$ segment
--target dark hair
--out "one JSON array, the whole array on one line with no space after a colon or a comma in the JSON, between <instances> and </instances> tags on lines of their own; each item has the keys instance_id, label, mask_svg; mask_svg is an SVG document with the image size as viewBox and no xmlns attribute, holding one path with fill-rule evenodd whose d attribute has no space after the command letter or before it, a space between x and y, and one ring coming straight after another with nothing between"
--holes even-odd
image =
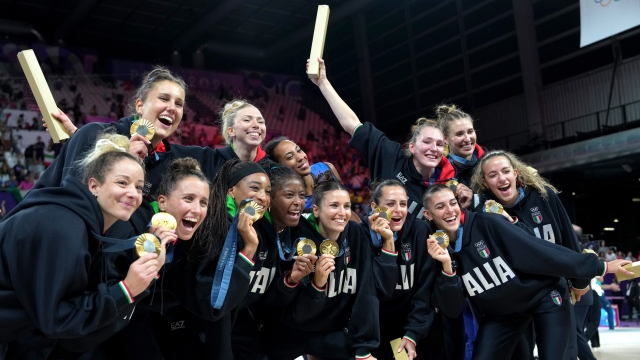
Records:
<instances>
[{"instance_id":1,"label":"dark hair","mask_svg":"<svg viewBox=\"0 0 640 360\"><path fill-rule=\"evenodd\" d=\"M259 161L258 163L266 172L269 177L271 183L272 193L273 195L276 189L281 189L288 181L292 180L296 180L301 182L304 187L304 181L297 173L287 166L273 161L265 158L265 159Z\"/></svg>"},{"instance_id":2,"label":"dark hair","mask_svg":"<svg viewBox=\"0 0 640 360\"><path fill-rule=\"evenodd\" d=\"M382 195L382 191L384 187L391 186L395 186L400 187L406 190L403 185L399 180L393 179L388 179L379 182L375 182L370 185L370 187L372 190L371 197L371 201L375 202L378 205L380 205L380 198Z\"/></svg>"},{"instance_id":3,"label":"dark hair","mask_svg":"<svg viewBox=\"0 0 640 360\"><path fill-rule=\"evenodd\" d=\"M443 190L448 190L452 192L453 194L453 191L447 186L443 184L435 184L431 186L427 188L427 189L423 194L422 200L423 202L423 207L428 210L429 210L429 208L428 204L430 199L434 194Z\"/></svg>"},{"instance_id":4,"label":"dark hair","mask_svg":"<svg viewBox=\"0 0 640 360\"><path fill-rule=\"evenodd\" d=\"M464 119L468 119L473 126L473 120L471 116L453 104L440 104L435 109L435 113L441 130L446 137L449 131L451 122Z\"/></svg>"},{"instance_id":5,"label":"dark hair","mask_svg":"<svg viewBox=\"0 0 640 360\"><path fill-rule=\"evenodd\" d=\"M152 70L147 73L143 74L143 78L142 83L131 99L128 105L129 111L131 115L136 115L136 100L139 99L143 101L146 101L148 93L153 89L156 84L163 81L170 81L175 83L183 89L186 98L187 89L187 85L183 79L179 76L174 74L165 67L157 65Z\"/></svg>"},{"instance_id":6,"label":"dark hair","mask_svg":"<svg viewBox=\"0 0 640 360\"><path fill-rule=\"evenodd\" d=\"M190 157L176 159L170 162L169 169L165 174L159 184L157 190L157 195L163 195L167 196L171 194L181 180L187 177L194 177L204 182L208 185L210 185L209 181L202 172L198 161Z\"/></svg>"},{"instance_id":7,"label":"dark hair","mask_svg":"<svg viewBox=\"0 0 640 360\"><path fill-rule=\"evenodd\" d=\"M227 180L228 176L233 169L242 165L244 163L238 159L233 159L226 162L218 172L213 180L211 184L207 214L201 225L194 233L188 255L189 259L194 261L199 258L205 261L210 261L219 255L225 242L229 226L227 213L226 202L228 191Z\"/></svg>"},{"instance_id":8,"label":"dark hair","mask_svg":"<svg viewBox=\"0 0 640 360\"><path fill-rule=\"evenodd\" d=\"M269 157L270 158L275 161L276 159L274 152L278 145L283 141L291 141L288 137L284 136L280 136L271 140L265 145L263 149Z\"/></svg>"},{"instance_id":9,"label":"dark hair","mask_svg":"<svg viewBox=\"0 0 640 360\"><path fill-rule=\"evenodd\" d=\"M341 183L336 180L330 170L328 170L318 175L316 183L313 194L312 203L317 206L320 207L326 193L330 191L339 190L343 190L348 192L347 188Z\"/></svg>"}]
</instances>

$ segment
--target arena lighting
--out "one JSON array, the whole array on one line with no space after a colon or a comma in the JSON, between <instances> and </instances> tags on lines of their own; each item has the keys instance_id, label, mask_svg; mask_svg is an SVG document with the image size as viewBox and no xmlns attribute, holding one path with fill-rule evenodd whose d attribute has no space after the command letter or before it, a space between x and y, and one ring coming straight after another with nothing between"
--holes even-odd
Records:
<instances>
[{"instance_id":1,"label":"arena lighting","mask_svg":"<svg viewBox=\"0 0 640 360\"><path fill-rule=\"evenodd\" d=\"M611 227L606 227L605 226L604 231L615 231L615 229Z\"/></svg>"},{"instance_id":2,"label":"arena lighting","mask_svg":"<svg viewBox=\"0 0 640 360\"><path fill-rule=\"evenodd\" d=\"M632 198L632 202L640 202L640 198Z\"/></svg>"},{"instance_id":3,"label":"arena lighting","mask_svg":"<svg viewBox=\"0 0 640 360\"><path fill-rule=\"evenodd\" d=\"M575 192L572 192L572 195L575 195Z\"/></svg>"},{"instance_id":4,"label":"arena lighting","mask_svg":"<svg viewBox=\"0 0 640 360\"><path fill-rule=\"evenodd\" d=\"M618 219L614 219L614 222L617 223L620 221Z\"/></svg>"}]
</instances>

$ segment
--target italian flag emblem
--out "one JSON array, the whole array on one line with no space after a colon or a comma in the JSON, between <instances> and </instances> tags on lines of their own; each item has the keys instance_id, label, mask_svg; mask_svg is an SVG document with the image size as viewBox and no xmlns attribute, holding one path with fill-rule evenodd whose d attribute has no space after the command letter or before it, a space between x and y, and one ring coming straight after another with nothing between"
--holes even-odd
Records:
<instances>
[{"instance_id":1,"label":"italian flag emblem","mask_svg":"<svg viewBox=\"0 0 640 360\"><path fill-rule=\"evenodd\" d=\"M562 298L560 294L557 290L553 290L550 294L551 297L554 303L555 304L559 306L562 304Z\"/></svg>"},{"instance_id":2,"label":"italian flag emblem","mask_svg":"<svg viewBox=\"0 0 640 360\"><path fill-rule=\"evenodd\" d=\"M487 247L483 240L482 240L474 244L479 254L482 258L488 258L490 254L490 252Z\"/></svg>"},{"instance_id":3,"label":"italian flag emblem","mask_svg":"<svg viewBox=\"0 0 640 360\"><path fill-rule=\"evenodd\" d=\"M542 218L543 219L540 211L534 211L536 212L532 212L532 216L533 220L535 223L540 224L542 222Z\"/></svg>"}]
</instances>

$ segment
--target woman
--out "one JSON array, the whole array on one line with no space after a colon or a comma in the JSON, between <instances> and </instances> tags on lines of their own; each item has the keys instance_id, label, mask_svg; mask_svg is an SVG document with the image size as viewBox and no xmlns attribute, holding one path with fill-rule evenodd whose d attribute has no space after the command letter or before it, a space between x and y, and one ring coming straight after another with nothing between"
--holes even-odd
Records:
<instances>
[{"instance_id":1,"label":"woman","mask_svg":"<svg viewBox=\"0 0 640 360\"><path fill-rule=\"evenodd\" d=\"M445 183L455 177L455 170L443 155L444 145L443 135L435 121L424 118L420 118L412 127L407 149L403 150L400 144L390 140L387 136L369 122L362 124L356 115L340 97L331 85L326 76L325 64L322 59L317 59L320 63L320 73L318 79L312 79L313 83L317 85L345 131L352 135L349 145L360 153L364 158L370 170L371 178L379 180L398 179L403 183L409 197L408 217L421 219L423 217L420 205L423 191L435 183ZM471 204L471 190L460 192L461 202L466 206Z\"/></svg>"},{"instance_id":2,"label":"woman","mask_svg":"<svg viewBox=\"0 0 640 360\"><path fill-rule=\"evenodd\" d=\"M320 162L310 166L306 153L294 142L283 135L268 142L265 146L265 151L271 159L287 166L297 173L304 181L305 202L304 207L305 214L312 212L312 196L315 183L315 179L325 172L330 171L332 175L337 181L341 182L340 176L334 166L330 163Z\"/></svg>"},{"instance_id":3,"label":"woman","mask_svg":"<svg viewBox=\"0 0 640 360\"><path fill-rule=\"evenodd\" d=\"M436 185L426 191L424 197L425 217L434 223L435 227L444 231L450 239L448 251L440 247L432 236L428 241L428 252L442 263L442 275L437 279L436 298L449 306L440 308L450 316L457 316L463 310L464 302L460 297L465 294L469 300L483 315L476 340L472 359L508 359L526 326L533 320L538 338L539 359L563 359L569 343L571 308L568 289L561 276L583 278L615 272L628 273L622 266L630 262L621 260L604 263L591 254L580 254L548 242L541 241L506 222L504 218L487 214L461 211L453 192L445 186ZM452 257L457 267L452 267Z\"/></svg>"},{"instance_id":4,"label":"woman","mask_svg":"<svg viewBox=\"0 0 640 360\"><path fill-rule=\"evenodd\" d=\"M233 353L235 359L261 359L265 354L257 324L269 307L285 308L295 299L298 292L303 286L298 286L305 277L310 274L318 257L310 254L296 256L296 239L291 239L291 231L302 221L307 221L301 216L304 204L304 184L300 176L287 166L266 160L259 163L269 175L272 188L271 204L267 216L260 219L254 225L261 243L266 245L266 252L270 264L263 265L263 270L254 280L249 294L243 301L241 307L246 308L240 311L233 327L232 337ZM316 277L325 275L325 282L329 271L324 270L333 265L333 259L326 258L317 263ZM289 312L293 318L299 308L306 310L304 302L300 302Z\"/></svg>"},{"instance_id":5,"label":"woman","mask_svg":"<svg viewBox=\"0 0 640 360\"><path fill-rule=\"evenodd\" d=\"M474 171L472 182L472 187L480 194L481 204L476 211L483 211L486 201L495 200L504 207L503 215L511 219L524 224L531 234L542 239L565 247L576 252L582 251L572 224L557 194L558 190L550 184L533 169L522 162L513 154L506 151L499 150L487 152ZM588 291L590 279L570 279L572 290L579 297Z\"/></svg>"},{"instance_id":6,"label":"woman","mask_svg":"<svg viewBox=\"0 0 640 360\"><path fill-rule=\"evenodd\" d=\"M144 170L135 157L127 152L128 138L115 135L104 135L76 168L82 175L82 182L71 176L66 177L61 187L34 190L0 223L0 243L3 249L0 264L4 270L0 276L3 308L0 312L4 329L0 334L0 343L9 342L6 358L46 357L64 357L90 349L126 325L135 305L148 294L147 288L164 262L164 251L159 257L154 253L145 255L127 265L121 273L114 264L106 261L103 249L121 241L101 236L118 220L127 221L142 201L142 189L144 185ZM40 219L39 226L30 226L35 219Z\"/></svg>"},{"instance_id":7,"label":"woman","mask_svg":"<svg viewBox=\"0 0 640 360\"><path fill-rule=\"evenodd\" d=\"M476 143L477 137L473 124L473 120L471 116L454 105L440 104L435 110L437 120L440 126L449 149L447 158L454 168L456 172L456 179L467 187L471 187L471 179L473 170L475 166L487 150Z\"/></svg>"},{"instance_id":8,"label":"woman","mask_svg":"<svg viewBox=\"0 0 640 360\"><path fill-rule=\"evenodd\" d=\"M297 173L304 181L305 200L303 213L308 214L312 212L312 196L315 185L315 180L328 170L337 181L342 182L338 172L332 164L323 162L316 163L310 166L308 160L306 153L295 143L286 137L282 136L270 141L265 147L265 151L268 157L278 162L287 166ZM361 222L357 214L353 213L350 220Z\"/></svg>"},{"instance_id":9,"label":"woman","mask_svg":"<svg viewBox=\"0 0 640 360\"><path fill-rule=\"evenodd\" d=\"M417 357L416 343L428 333L434 316L431 309L431 295L433 290L435 275L432 269L436 264L426 251L426 239L432 232L425 221L407 219L407 206L408 198L403 185L398 180L390 179L373 185L371 208L386 207L391 212L389 221L379 219L379 213L372 216L370 221L366 221L362 224L374 228L380 223L388 226L393 235L391 239L394 243L395 255L385 250L385 245L373 235L374 244L373 249L381 259L392 258L393 270L383 269L378 262L374 262L374 275L376 279L382 279L387 275L394 275L391 280L380 292L380 314L381 346L373 352L377 359L394 359L393 352L388 345L391 340L402 338L401 348L405 348L411 360ZM422 352L431 354L431 349L421 349Z\"/></svg>"},{"instance_id":10,"label":"woman","mask_svg":"<svg viewBox=\"0 0 640 360\"><path fill-rule=\"evenodd\" d=\"M289 311L271 311L262 331L269 359L289 359L303 354L307 354L326 359L335 358L370 358L370 352L379 346L378 304L372 270L373 255L369 243L369 235L356 223L348 221L351 212L349 194L345 187L327 174L317 185L314 191L313 213L308 222L301 220L298 226L291 229L291 239L308 238L314 242L318 251L327 246L321 244L326 240L331 240L338 244L334 264L323 259L330 258L328 254L321 255L315 268L321 267L327 273L326 278L316 275L302 286L297 301L308 302L305 311L296 312L293 320Z\"/></svg>"}]
</instances>

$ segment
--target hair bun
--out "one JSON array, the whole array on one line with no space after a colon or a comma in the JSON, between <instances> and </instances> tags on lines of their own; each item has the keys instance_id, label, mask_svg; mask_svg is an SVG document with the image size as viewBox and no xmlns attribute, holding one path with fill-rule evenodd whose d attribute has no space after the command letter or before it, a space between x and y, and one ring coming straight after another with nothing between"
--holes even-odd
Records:
<instances>
[{"instance_id":1,"label":"hair bun","mask_svg":"<svg viewBox=\"0 0 640 360\"><path fill-rule=\"evenodd\" d=\"M435 109L435 113L438 118L441 118L458 110L457 106L454 104L440 104L442 105L438 105Z\"/></svg>"},{"instance_id":2,"label":"hair bun","mask_svg":"<svg viewBox=\"0 0 640 360\"><path fill-rule=\"evenodd\" d=\"M188 157L186 158L182 158L176 159L171 162L169 166L169 172L179 172L189 170L193 171L202 172L199 162L193 158Z\"/></svg>"}]
</instances>

